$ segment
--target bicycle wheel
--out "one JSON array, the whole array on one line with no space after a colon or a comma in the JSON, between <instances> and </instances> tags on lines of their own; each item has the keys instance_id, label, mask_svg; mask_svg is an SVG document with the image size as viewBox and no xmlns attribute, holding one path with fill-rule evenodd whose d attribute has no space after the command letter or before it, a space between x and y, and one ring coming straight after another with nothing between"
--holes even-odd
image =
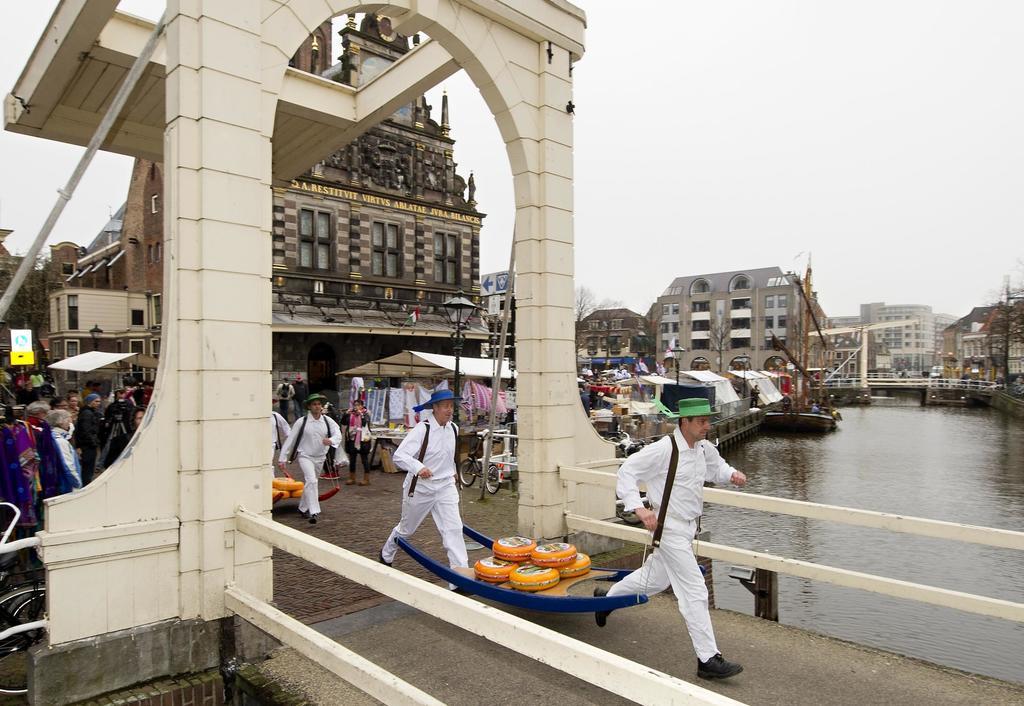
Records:
<instances>
[{"instance_id":1,"label":"bicycle wheel","mask_svg":"<svg viewBox=\"0 0 1024 706\"><path fill-rule=\"evenodd\" d=\"M490 494L494 494L500 489L500 475L497 468L494 464L489 465L487 476L485 482L485 488Z\"/></svg>"},{"instance_id":2,"label":"bicycle wheel","mask_svg":"<svg viewBox=\"0 0 1024 706\"><path fill-rule=\"evenodd\" d=\"M27 690L27 671L28 649L31 645L29 639L23 636L17 636L21 639L18 644L4 649L0 649L0 694L13 695L25 694Z\"/></svg>"},{"instance_id":3,"label":"bicycle wheel","mask_svg":"<svg viewBox=\"0 0 1024 706\"><path fill-rule=\"evenodd\" d=\"M478 475L480 475L480 462L472 458L466 458L461 463L458 470L460 481L464 487L469 487L473 485Z\"/></svg>"},{"instance_id":4,"label":"bicycle wheel","mask_svg":"<svg viewBox=\"0 0 1024 706\"><path fill-rule=\"evenodd\" d=\"M39 584L21 584L0 597L0 629L28 622L33 622L41 618L45 611L45 587ZM12 636L0 642L0 651L4 651L12 647L17 647L26 637L31 645L41 637L41 631L37 630Z\"/></svg>"}]
</instances>

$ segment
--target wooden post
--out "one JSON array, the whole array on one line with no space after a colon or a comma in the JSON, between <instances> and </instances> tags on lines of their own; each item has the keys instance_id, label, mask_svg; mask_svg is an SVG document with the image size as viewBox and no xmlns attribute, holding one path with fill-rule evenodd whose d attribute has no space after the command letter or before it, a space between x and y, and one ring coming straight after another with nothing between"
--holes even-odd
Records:
<instances>
[{"instance_id":1,"label":"wooden post","mask_svg":"<svg viewBox=\"0 0 1024 706\"><path fill-rule=\"evenodd\" d=\"M755 573L754 587L755 607L755 617L778 622L778 576L776 572L758 568Z\"/></svg>"}]
</instances>

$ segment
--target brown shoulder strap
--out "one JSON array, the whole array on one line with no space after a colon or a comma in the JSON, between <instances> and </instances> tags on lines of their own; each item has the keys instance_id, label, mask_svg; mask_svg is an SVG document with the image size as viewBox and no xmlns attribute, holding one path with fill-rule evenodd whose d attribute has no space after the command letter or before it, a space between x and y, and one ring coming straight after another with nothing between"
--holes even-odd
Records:
<instances>
[{"instance_id":1,"label":"brown shoulder strap","mask_svg":"<svg viewBox=\"0 0 1024 706\"><path fill-rule=\"evenodd\" d=\"M419 462L422 463L426 452L429 439L430 429L431 428L429 422L425 421L425 433L418 455ZM418 474L414 474L409 486L408 495L409 497L413 497L416 485L419 477Z\"/></svg>"},{"instance_id":2,"label":"brown shoulder strap","mask_svg":"<svg viewBox=\"0 0 1024 706\"><path fill-rule=\"evenodd\" d=\"M656 548L660 545L660 541L663 531L668 509L671 492L673 487L678 463L679 451L673 433L669 437L672 447L670 463L666 483L661 500L661 504L657 520L657 524L652 541L652 546Z\"/></svg>"}]
</instances>

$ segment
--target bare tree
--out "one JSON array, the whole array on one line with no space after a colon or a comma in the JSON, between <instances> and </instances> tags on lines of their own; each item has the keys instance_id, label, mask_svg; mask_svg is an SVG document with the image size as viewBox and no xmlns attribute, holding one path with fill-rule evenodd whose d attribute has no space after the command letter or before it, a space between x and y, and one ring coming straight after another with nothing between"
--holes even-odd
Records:
<instances>
[{"instance_id":1,"label":"bare tree","mask_svg":"<svg viewBox=\"0 0 1024 706\"><path fill-rule=\"evenodd\" d=\"M575 306L576 322L579 323L591 313L597 309L597 301L593 291L584 286L577 286L575 292Z\"/></svg>"},{"instance_id":2,"label":"bare tree","mask_svg":"<svg viewBox=\"0 0 1024 706\"><path fill-rule=\"evenodd\" d=\"M731 319L727 311L723 315L712 320L709 331L709 348L717 353L717 368L719 372L724 368L725 352L731 349L732 328Z\"/></svg>"},{"instance_id":3,"label":"bare tree","mask_svg":"<svg viewBox=\"0 0 1024 706\"><path fill-rule=\"evenodd\" d=\"M990 358L1002 371L1004 381L1009 379L1011 355L1016 346L1024 346L1024 286L1011 287L1007 281L1001 297L995 302L987 324L988 333L985 343Z\"/></svg>"}]
</instances>

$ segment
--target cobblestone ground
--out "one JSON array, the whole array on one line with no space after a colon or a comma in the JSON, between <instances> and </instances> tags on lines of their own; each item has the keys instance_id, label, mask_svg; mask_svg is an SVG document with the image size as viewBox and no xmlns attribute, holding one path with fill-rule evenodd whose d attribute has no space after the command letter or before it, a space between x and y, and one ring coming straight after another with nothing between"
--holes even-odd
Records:
<instances>
[{"instance_id":1,"label":"cobblestone ground","mask_svg":"<svg viewBox=\"0 0 1024 706\"><path fill-rule=\"evenodd\" d=\"M390 474L374 471L369 486L342 485L340 492L322 504L321 522L312 526L298 514L298 499L280 501L274 508L273 517L277 521L369 558L376 559L380 548L399 518L404 473ZM276 549L273 554L274 568L274 604L284 612L308 624L317 622L367 608L391 600L377 592ZM476 486L463 490L462 516L465 523L489 536L505 536L515 533L518 496L505 487L479 502L479 480ZM433 557L443 560L445 554L435 527L429 515L412 539L415 545ZM393 566L417 577L443 584L400 550ZM478 550L470 553L470 564L490 552Z\"/></svg>"}]
</instances>

